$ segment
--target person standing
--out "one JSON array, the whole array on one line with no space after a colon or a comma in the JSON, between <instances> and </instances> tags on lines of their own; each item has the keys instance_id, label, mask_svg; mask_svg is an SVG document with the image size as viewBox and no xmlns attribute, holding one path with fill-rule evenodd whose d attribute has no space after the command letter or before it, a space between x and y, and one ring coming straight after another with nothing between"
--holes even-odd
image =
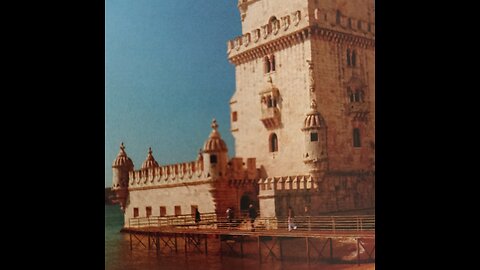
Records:
<instances>
[{"instance_id":1,"label":"person standing","mask_svg":"<svg viewBox=\"0 0 480 270\"><path fill-rule=\"evenodd\" d=\"M255 230L254 225L255 219L257 215L257 211L256 210L254 206L253 208L253 204L250 204L249 207L248 211L251 224L251 230L253 231Z\"/></svg>"},{"instance_id":2,"label":"person standing","mask_svg":"<svg viewBox=\"0 0 480 270\"><path fill-rule=\"evenodd\" d=\"M199 223L201 220L200 213L198 209L199 208L195 208L195 222L197 225L197 227Z\"/></svg>"},{"instance_id":3,"label":"person standing","mask_svg":"<svg viewBox=\"0 0 480 270\"><path fill-rule=\"evenodd\" d=\"M294 231L295 229L296 231L297 227L294 223L294 212L293 210L289 205L288 210L288 220L287 218L288 224L288 231L291 231L293 227Z\"/></svg>"}]
</instances>

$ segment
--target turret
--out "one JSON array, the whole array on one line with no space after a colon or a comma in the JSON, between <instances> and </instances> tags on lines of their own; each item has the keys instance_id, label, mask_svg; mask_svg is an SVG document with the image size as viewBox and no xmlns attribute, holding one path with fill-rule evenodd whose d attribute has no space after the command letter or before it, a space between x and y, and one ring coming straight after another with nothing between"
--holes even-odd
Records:
<instances>
[{"instance_id":1,"label":"turret","mask_svg":"<svg viewBox=\"0 0 480 270\"><path fill-rule=\"evenodd\" d=\"M120 204L122 210L124 211L126 203L128 196L128 181L129 177L128 173L134 169L134 165L131 159L127 156L123 142L121 142L120 150L117 156L112 165L113 175L112 187L112 191L115 192L116 197L116 201Z\"/></svg>"},{"instance_id":2,"label":"turret","mask_svg":"<svg viewBox=\"0 0 480 270\"><path fill-rule=\"evenodd\" d=\"M213 177L224 177L226 173L227 169L228 155L228 150L226 145L217 129L218 129L218 125L215 119L213 119L211 127L212 127L212 131L209 137L206 141L204 145L203 152L203 157L204 169L206 173Z\"/></svg>"},{"instance_id":3,"label":"turret","mask_svg":"<svg viewBox=\"0 0 480 270\"><path fill-rule=\"evenodd\" d=\"M305 144L304 163L309 165L309 173L316 178L321 178L328 168L328 161L326 137L326 128L325 121L319 111L318 112L315 100L311 100L311 110L307 113L302 130L304 132Z\"/></svg>"},{"instance_id":4,"label":"turret","mask_svg":"<svg viewBox=\"0 0 480 270\"><path fill-rule=\"evenodd\" d=\"M146 159L143 163L141 169L143 170L147 170L150 168L155 168L160 166L153 156L152 153L151 147L149 147L149 149L148 154Z\"/></svg>"}]
</instances>

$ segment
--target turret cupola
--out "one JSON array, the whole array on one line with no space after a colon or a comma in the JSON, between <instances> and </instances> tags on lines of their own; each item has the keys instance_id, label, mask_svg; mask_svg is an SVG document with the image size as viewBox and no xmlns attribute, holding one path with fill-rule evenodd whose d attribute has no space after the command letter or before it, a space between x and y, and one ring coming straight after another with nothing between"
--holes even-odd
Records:
<instances>
[{"instance_id":1,"label":"turret cupola","mask_svg":"<svg viewBox=\"0 0 480 270\"><path fill-rule=\"evenodd\" d=\"M120 150L117 156L112 165L112 168L119 168L124 167L133 169L134 166L132 161L127 155L125 151L125 147L123 143L123 141L120 146Z\"/></svg>"},{"instance_id":2,"label":"turret cupola","mask_svg":"<svg viewBox=\"0 0 480 270\"><path fill-rule=\"evenodd\" d=\"M149 149L148 154L146 159L143 163L141 169L144 170L151 168L155 168L160 166L153 156L152 153L151 147L149 147Z\"/></svg>"},{"instance_id":3,"label":"turret cupola","mask_svg":"<svg viewBox=\"0 0 480 270\"><path fill-rule=\"evenodd\" d=\"M204 144L203 151L203 161L205 172L207 176L218 177L224 177L226 173L228 158L228 151L227 147L218 130L218 124L214 118L211 125L212 130L208 138Z\"/></svg>"},{"instance_id":4,"label":"turret cupola","mask_svg":"<svg viewBox=\"0 0 480 270\"><path fill-rule=\"evenodd\" d=\"M212 129L212 133L211 131L209 138L206 141L204 145L204 152L226 152L228 151L227 147L225 143L221 137L219 132L218 131L218 125L215 119L214 118L211 125Z\"/></svg>"}]
</instances>

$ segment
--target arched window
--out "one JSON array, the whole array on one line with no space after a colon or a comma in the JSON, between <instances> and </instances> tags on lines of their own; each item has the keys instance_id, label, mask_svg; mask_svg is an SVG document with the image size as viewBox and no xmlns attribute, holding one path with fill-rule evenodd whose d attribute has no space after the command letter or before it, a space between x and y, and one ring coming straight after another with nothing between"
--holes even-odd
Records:
<instances>
[{"instance_id":1,"label":"arched window","mask_svg":"<svg viewBox=\"0 0 480 270\"><path fill-rule=\"evenodd\" d=\"M273 135L272 133L270 137L269 144L270 152L277 152L278 150L278 141L277 136L274 132Z\"/></svg>"},{"instance_id":2,"label":"arched window","mask_svg":"<svg viewBox=\"0 0 480 270\"><path fill-rule=\"evenodd\" d=\"M355 92L354 97L354 101L356 102L360 102L360 91L357 89Z\"/></svg>"},{"instance_id":3,"label":"arched window","mask_svg":"<svg viewBox=\"0 0 480 270\"><path fill-rule=\"evenodd\" d=\"M269 73L270 71L271 66L270 61L267 55L264 59L264 67L265 73Z\"/></svg>"},{"instance_id":4,"label":"arched window","mask_svg":"<svg viewBox=\"0 0 480 270\"><path fill-rule=\"evenodd\" d=\"M349 97L350 101L350 102L354 102L354 96L352 91L350 87L347 87L347 93Z\"/></svg>"},{"instance_id":5,"label":"arched window","mask_svg":"<svg viewBox=\"0 0 480 270\"><path fill-rule=\"evenodd\" d=\"M347 49L346 55L347 59L347 66L351 66L350 51L350 49Z\"/></svg>"},{"instance_id":6,"label":"arched window","mask_svg":"<svg viewBox=\"0 0 480 270\"><path fill-rule=\"evenodd\" d=\"M348 20L348 27L351 28L352 28L352 20L350 17Z\"/></svg>"},{"instance_id":7,"label":"arched window","mask_svg":"<svg viewBox=\"0 0 480 270\"><path fill-rule=\"evenodd\" d=\"M268 34L269 34L273 32L274 24L276 23L277 19L275 16L273 16L269 19L267 28Z\"/></svg>"},{"instance_id":8,"label":"arched window","mask_svg":"<svg viewBox=\"0 0 480 270\"><path fill-rule=\"evenodd\" d=\"M353 50L351 58L351 63L354 68L356 65L356 52L357 51Z\"/></svg>"},{"instance_id":9,"label":"arched window","mask_svg":"<svg viewBox=\"0 0 480 270\"><path fill-rule=\"evenodd\" d=\"M271 71L275 71L275 59L274 55L271 55L270 57Z\"/></svg>"},{"instance_id":10,"label":"arched window","mask_svg":"<svg viewBox=\"0 0 480 270\"><path fill-rule=\"evenodd\" d=\"M340 24L340 19L341 15L339 10L337 10L336 13L336 24Z\"/></svg>"},{"instance_id":11,"label":"arched window","mask_svg":"<svg viewBox=\"0 0 480 270\"><path fill-rule=\"evenodd\" d=\"M354 128L353 131L353 146L356 147L361 147L360 130L359 128Z\"/></svg>"}]
</instances>

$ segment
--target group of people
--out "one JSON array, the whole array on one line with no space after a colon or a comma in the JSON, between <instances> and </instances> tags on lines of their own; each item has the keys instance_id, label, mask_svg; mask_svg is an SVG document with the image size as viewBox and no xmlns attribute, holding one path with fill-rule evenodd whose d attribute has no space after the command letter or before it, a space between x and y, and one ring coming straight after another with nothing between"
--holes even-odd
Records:
<instances>
[{"instance_id":1,"label":"group of people","mask_svg":"<svg viewBox=\"0 0 480 270\"><path fill-rule=\"evenodd\" d=\"M294 230L298 229L294 221L295 214L292 208L289 205L288 210L288 215L287 219L288 227L288 231ZM251 227L251 231L255 231L255 227L254 223L257 216L257 211L253 204L250 204L248 210L248 214L250 221ZM226 216L227 220L230 225L233 223L234 217L234 212L232 207L228 207L226 211ZM195 210L195 223L198 225L201 220L200 213L197 207ZM307 212L307 208L305 208L305 212Z\"/></svg>"}]
</instances>

